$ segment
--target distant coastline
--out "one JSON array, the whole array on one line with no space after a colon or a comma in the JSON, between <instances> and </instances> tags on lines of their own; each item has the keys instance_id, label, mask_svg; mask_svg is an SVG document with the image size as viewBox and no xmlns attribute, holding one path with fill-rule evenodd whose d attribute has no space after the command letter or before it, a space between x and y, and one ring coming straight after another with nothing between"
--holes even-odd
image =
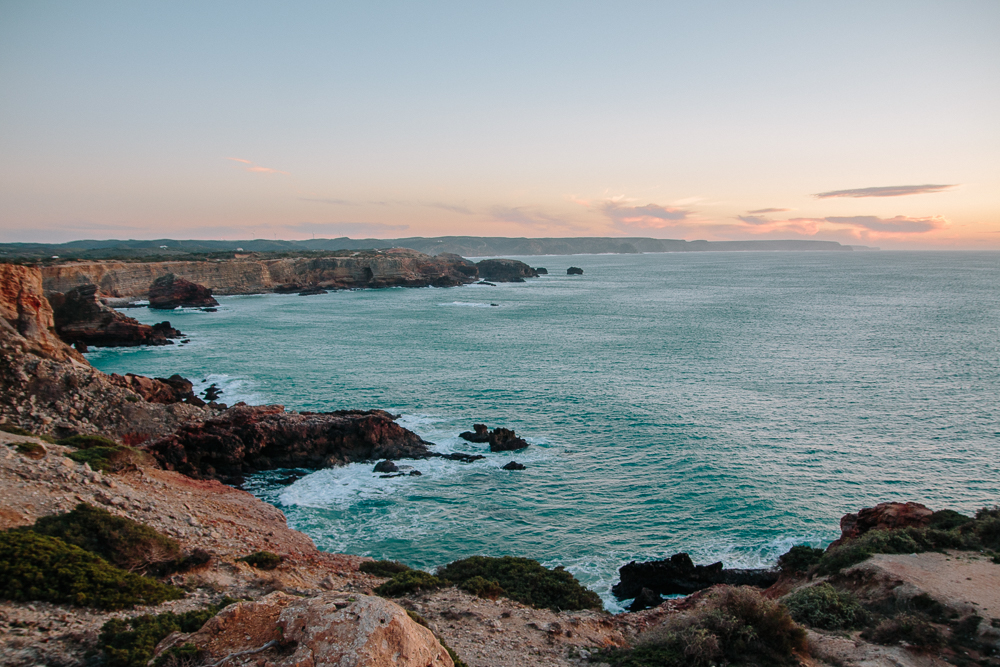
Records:
<instances>
[{"instance_id":1,"label":"distant coastline","mask_svg":"<svg viewBox=\"0 0 1000 667\"><path fill-rule=\"evenodd\" d=\"M35 243L0 243L0 260L50 260L55 254L60 259L114 259L118 260L158 258L169 259L187 259L219 253L279 253L286 256L352 250L407 248L431 255L451 253L467 257L596 254L623 254L722 251L830 251L879 250L868 246L845 245L832 241L804 240L696 241L632 237L520 238L463 236L415 237L392 239L352 239L347 237L298 241L256 239L252 240L82 240L57 244Z\"/></svg>"}]
</instances>

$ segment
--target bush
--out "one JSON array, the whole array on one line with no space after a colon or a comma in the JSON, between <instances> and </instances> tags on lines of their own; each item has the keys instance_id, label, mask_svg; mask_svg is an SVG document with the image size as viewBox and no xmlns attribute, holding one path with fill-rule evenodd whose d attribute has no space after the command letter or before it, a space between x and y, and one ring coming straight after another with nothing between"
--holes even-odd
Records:
<instances>
[{"instance_id":1,"label":"bush","mask_svg":"<svg viewBox=\"0 0 1000 667\"><path fill-rule=\"evenodd\" d=\"M114 448L119 447L118 443L106 437L95 435L75 435L63 439L57 440L57 444L75 449L82 450L90 449L96 447L103 447Z\"/></svg>"},{"instance_id":2,"label":"bush","mask_svg":"<svg viewBox=\"0 0 1000 667\"><path fill-rule=\"evenodd\" d=\"M726 664L781 666L797 664L792 652L805 650L805 632L795 624L784 607L761 596L758 590L748 587L724 587L713 593L703 607L671 618L665 623L639 636L634 648L609 651L599 654L599 659L616 667L691 667Z\"/></svg>"},{"instance_id":3,"label":"bush","mask_svg":"<svg viewBox=\"0 0 1000 667\"><path fill-rule=\"evenodd\" d=\"M15 601L43 601L95 607L102 609L119 609L141 604L149 605L183 597L183 592L174 587L118 568L98 556L58 538L35 533L29 530L12 530L0 533L0 597Z\"/></svg>"},{"instance_id":4,"label":"bush","mask_svg":"<svg viewBox=\"0 0 1000 667\"><path fill-rule=\"evenodd\" d=\"M787 552L778 558L778 564L782 571L791 572L799 572L804 573L808 571L811 567L819 562L824 554L824 550L815 548L805 545L794 546Z\"/></svg>"},{"instance_id":5,"label":"bush","mask_svg":"<svg viewBox=\"0 0 1000 667\"><path fill-rule=\"evenodd\" d=\"M952 530L960 527L972 521L972 518L948 509L935 512L931 515L929 522L928 527L940 530Z\"/></svg>"},{"instance_id":6,"label":"bush","mask_svg":"<svg viewBox=\"0 0 1000 667\"><path fill-rule=\"evenodd\" d=\"M496 580L489 580L480 576L475 576L461 583L460 588L479 597L494 600L502 596L507 596L506 592Z\"/></svg>"},{"instance_id":7,"label":"bush","mask_svg":"<svg viewBox=\"0 0 1000 667\"><path fill-rule=\"evenodd\" d=\"M128 619L110 619L102 627L97 645L105 657L105 667L145 667L153 655L153 651L159 642L173 632L194 633L223 608L237 601L230 598L224 598L221 602L203 609L176 614L172 612L155 615L144 615ZM164 655L156 663L169 662L169 656ZM178 647L182 650L173 652L175 654L185 653L184 647Z\"/></svg>"},{"instance_id":8,"label":"bush","mask_svg":"<svg viewBox=\"0 0 1000 667\"><path fill-rule=\"evenodd\" d=\"M423 590L433 590L446 586L447 582L426 572L418 570L408 570L397 574L387 582L374 589L375 593L384 597L397 597Z\"/></svg>"},{"instance_id":9,"label":"bush","mask_svg":"<svg viewBox=\"0 0 1000 667\"><path fill-rule=\"evenodd\" d=\"M79 463L87 463L92 469L104 472L117 472L131 465L137 466L147 464L149 460L149 456L143 452L132 448L115 445L114 447L96 446L68 453L67 457Z\"/></svg>"},{"instance_id":10,"label":"bush","mask_svg":"<svg viewBox=\"0 0 1000 667\"><path fill-rule=\"evenodd\" d=\"M114 515L103 509L81 502L71 512L41 517L30 529L39 534L59 538L67 543L75 545L100 556L117 566L130 571L143 570L154 564L160 564L178 559L181 553L180 546L175 540L160 533L154 529L127 518Z\"/></svg>"},{"instance_id":11,"label":"bush","mask_svg":"<svg viewBox=\"0 0 1000 667\"><path fill-rule=\"evenodd\" d=\"M874 554L897 554L916 553L946 549L967 549L978 548L978 538L965 529L969 526L976 526L978 522L967 524L959 529L947 531L930 528L908 528L892 530L872 530L825 553L818 566L818 573L823 574L834 573L863 561Z\"/></svg>"},{"instance_id":12,"label":"bush","mask_svg":"<svg viewBox=\"0 0 1000 667\"><path fill-rule=\"evenodd\" d=\"M2 423L0 426L0 431L15 435L24 436L33 436L34 434L27 430L12 424Z\"/></svg>"},{"instance_id":13,"label":"bush","mask_svg":"<svg viewBox=\"0 0 1000 667\"><path fill-rule=\"evenodd\" d=\"M20 442L15 445L15 450L29 458L37 460L43 458L46 454L46 450L41 444L34 442Z\"/></svg>"},{"instance_id":14,"label":"bush","mask_svg":"<svg viewBox=\"0 0 1000 667\"><path fill-rule=\"evenodd\" d=\"M359 571L376 576L383 577L391 577L411 569L406 565L397 561L387 560L378 560L374 561L368 561L362 562L359 566Z\"/></svg>"},{"instance_id":15,"label":"bush","mask_svg":"<svg viewBox=\"0 0 1000 667\"><path fill-rule=\"evenodd\" d=\"M903 613L883 621L874 628L863 631L861 637L882 645L894 645L904 641L912 645L920 647L935 647L943 645L943 636L937 628L926 620L917 616Z\"/></svg>"},{"instance_id":16,"label":"bush","mask_svg":"<svg viewBox=\"0 0 1000 667\"><path fill-rule=\"evenodd\" d=\"M268 551L258 551L248 555L237 559L237 560L245 562L258 569L267 570L275 569L284 559L280 556Z\"/></svg>"},{"instance_id":17,"label":"bush","mask_svg":"<svg viewBox=\"0 0 1000 667\"><path fill-rule=\"evenodd\" d=\"M598 595L584 587L569 573L560 567L549 569L530 559L506 556L501 558L476 556L454 562L439 570L438 576L461 587L465 582L477 577L494 582L503 590L506 597L538 608L548 608L555 611L589 609L600 609L603 605Z\"/></svg>"},{"instance_id":18,"label":"bush","mask_svg":"<svg viewBox=\"0 0 1000 667\"><path fill-rule=\"evenodd\" d=\"M815 586L799 589L784 598L783 602L793 619L798 622L812 627L829 630L853 629L862 627L869 622L869 614L860 604L854 595L845 591L839 591L826 582Z\"/></svg>"}]
</instances>

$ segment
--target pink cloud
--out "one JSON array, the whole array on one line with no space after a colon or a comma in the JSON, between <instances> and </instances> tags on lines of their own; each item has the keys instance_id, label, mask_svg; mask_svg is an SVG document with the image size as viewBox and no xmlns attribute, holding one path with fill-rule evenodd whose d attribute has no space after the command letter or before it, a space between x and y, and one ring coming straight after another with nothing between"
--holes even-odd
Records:
<instances>
[{"instance_id":1,"label":"pink cloud","mask_svg":"<svg viewBox=\"0 0 1000 667\"><path fill-rule=\"evenodd\" d=\"M261 166L257 165L252 161L240 158L231 157L227 157L224 159L251 166L246 167L245 171L254 173L275 174L281 174L288 175L288 172Z\"/></svg>"},{"instance_id":2,"label":"pink cloud","mask_svg":"<svg viewBox=\"0 0 1000 667\"><path fill-rule=\"evenodd\" d=\"M684 209L651 204L640 206L629 205L617 199L611 199L598 205L598 209L614 222L619 228L642 229L662 229L675 227L691 215L691 211Z\"/></svg>"}]
</instances>

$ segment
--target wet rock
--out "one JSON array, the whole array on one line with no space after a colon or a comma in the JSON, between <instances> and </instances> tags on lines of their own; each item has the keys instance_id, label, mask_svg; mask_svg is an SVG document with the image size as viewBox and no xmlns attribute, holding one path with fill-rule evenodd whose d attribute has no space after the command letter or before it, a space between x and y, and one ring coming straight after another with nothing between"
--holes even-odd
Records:
<instances>
[{"instance_id":1,"label":"wet rock","mask_svg":"<svg viewBox=\"0 0 1000 667\"><path fill-rule=\"evenodd\" d=\"M512 460L508 463L501 467L503 470L516 471L525 470L526 468L524 465Z\"/></svg>"},{"instance_id":2,"label":"wet rock","mask_svg":"<svg viewBox=\"0 0 1000 667\"><path fill-rule=\"evenodd\" d=\"M640 592L635 598L629 608L629 612L635 612L656 607L663 603L666 600L648 588L643 587Z\"/></svg>"},{"instance_id":3,"label":"wet rock","mask_svg":"<svg viewBox=\"0 0 1000 667\"><path fill-rule=\"evenodd\" d=\"M408 475L412 477L415 476L422 476L422 473L418 470L413 470L408 473Z\"/></svg>"},{"instance_id":4,"label":"wet rock","mask_svg":"<svg viewBox=\"0 0 1000 667\"><path fill-rule=\"evenodd\" d=\"M572 267L572 266L567 269L567 275L583 275L583 269L579 267Z\"/></svg>"},{"instance_id":5,"label":"wet rock","mask_svg":"<svg viewBox=\"0 0 1000 667\"><path fill-rule=\"evenodd\" d=\"M504 282L523 282L526 277L538 277L538 273L528 265L517 260L509 259L487 259L476 263L480 278L485 281Z\"/></svg>"},{"instance_id":6,"label":"wet rock","mask_svg":"<svg viewBox=\"0 0 1000 667\"><path fill-rule=\"evenodd\" d=\"M205 286L197 284L176 276L171 272L155 280L149 288L149 307L153 309L161 309L168 310L180 307L189 307L198 308L219 306L218 302L213 298L211 290Z\"/></svg>"},{"instance_id":7,"label":"wet rock","mask_svg":"<svg viewBox=\"0 0 1000 667\"><path fill-rule=\"evenodd\" d=\"M474 424L473 427L474 431L472 432L467 431L459 434L461 438L467 441L475 443L484 443L489 442L490 435L487 426L484 424Z\"/></svg>"},{"instance_id":8,"label":"wet rock","mask_svg":"<svg viewBox=\"0 0 1000 667\"><path fill-rule=\"evenodd\" d=\"M328 291L319 287L311 287L298 292L298 296L304 296L326 294L328 293Z\"/></svg>"},{"instance_id":9,"label":"wet rock","mask_svg":"<svg viewBox=\"0 0 1000 667\"><path fill-rule=\"evenodd\" d=\"M496 286L495 283L490 282L483 280L482 280L475 284L490 286Z\"/></svg>"},{"instance_id":10,"label":"wet rock","mask_svg":"<svg viewBox=\"0 0 1000 667\"><path fill-rule=\"evenodd\" d=\"M385 460L376 464L373 469L373 472L380 473L392 473L399 472L399 468L392 460Z\"/></svg>"},{"instance_id":11,"label":"wet rock","mask_svg":"<svg viewBox=\"0 0 1000 667\"><path fill-rule=\"evenodd\" d=\"M141 323L137 320L122 314L104 304L99 297L97 286L90 284L77 287L64 294L56 293L49 294L49 301L52 305L55 330L61 339L70 344L99 347L158 345L172 344L172 339L181 337L181 332L171 327L169 322L162 322L152 326Z\"/></svg>"},{"instance_id":12,"label":"wet rock","mask_svg":"<svg viewBox=\"0 0 1000 667\"><path fill-rule=\"evenodd\" d=\"M217 400L222 394L222 392L214 382L209 387L204 390L203 395L204 400L209 402L213 402Z\"/></svg>"},{"instance_id":13,"label":"wet rock","mask_svg":"<svg viewBox=\"0 0 1000 667\"><path fill-rule=\"evenodd\" d=\"M678 553L668 559L643 563L632 561L619 569L620 582L612 588L613 594L620 599L634 598L640 594L643 588L662 595L677 594L686 595L717 584L724 584L736 586L748 585L764 588L776 583L780 572L775 569L724 569L722 563L718 562L708 565L695 565L687 553Z\"/></svg>"},{"instance_id":14,"label":"wet rock","mask_svg":"<svg viewBox=\"0 0 1000 667\"><path fill-rule=\"evenodd\" d=\"M526 448L530 444L521 438L517 437L513 430L497 427L489 435L490 452L514 451Z\"/></svg>"},{"instance_id":15,"label":"wet rock","mask_svg":"<svg viewBox=\"0 0 1000 667\"><path fill-rule=\"evenodd\" d=\"M547 275L548 273L547 269L543 267L535 267L534 271L535 270L537 274L542 275Z\"/></svg>"}]
</instances>

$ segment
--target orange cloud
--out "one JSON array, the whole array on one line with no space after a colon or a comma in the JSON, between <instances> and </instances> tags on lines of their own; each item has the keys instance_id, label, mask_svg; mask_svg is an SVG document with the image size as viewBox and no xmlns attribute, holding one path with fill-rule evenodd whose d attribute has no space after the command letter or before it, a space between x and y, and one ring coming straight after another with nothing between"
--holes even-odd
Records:
<instances>
[{"instance_id":1,"label":"orange cloud","mask_svg":"<svg viewBox=\"0 0 1000 667\"><path fill-rule=\"evenodd\" d=\"M231 157L227 157L224 159L251 166L246 167L245 171L254 173L275 174L283 174L288 175L288 172L261 166L257 165L252 161L240 158Z\"/></svg>"}]
</instances>

